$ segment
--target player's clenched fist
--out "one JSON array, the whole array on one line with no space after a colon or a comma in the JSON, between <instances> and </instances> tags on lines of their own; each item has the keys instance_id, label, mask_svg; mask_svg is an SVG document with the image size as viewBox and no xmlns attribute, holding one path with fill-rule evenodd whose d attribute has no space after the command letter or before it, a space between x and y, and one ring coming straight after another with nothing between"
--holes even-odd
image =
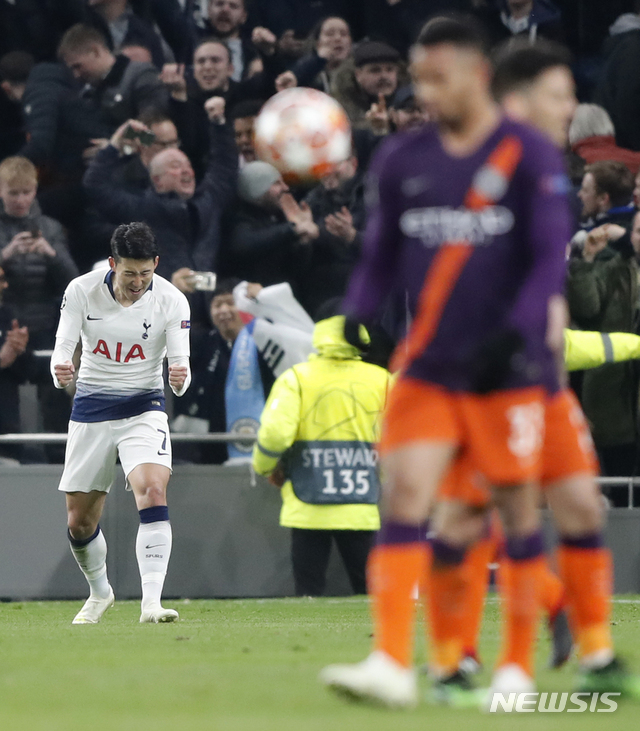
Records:
<instances>
[{"instance_id":1,"label":"player's clenched fist","mask_svg":"<svg viewBox=\"0 0 640 731\"><path fill-rule=\"evenodd\" d=\"M181 391L187 377L188 370L186 366L171 365L168 369L168 375L169 385L176 391Z\"/></svg>"},{"instance_id":2,"label":"player's clenched fist","mask_svg":"<svg viewBox=\"0 0 640 731\"><path fill-rule=\"evenodd\" d=\"M54 365L54 373L59 384L63 387L65 387L72 383L75 371L75 367L71 361L67 361Z\"/></svg>"}]
</instances>

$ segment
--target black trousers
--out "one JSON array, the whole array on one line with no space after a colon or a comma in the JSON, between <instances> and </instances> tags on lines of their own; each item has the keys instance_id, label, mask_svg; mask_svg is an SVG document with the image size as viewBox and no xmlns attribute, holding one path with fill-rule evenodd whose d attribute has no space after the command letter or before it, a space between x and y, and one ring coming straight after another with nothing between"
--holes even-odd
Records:
<instances>
[{"instance_id":1,"label":"black trousers","mask_svg":"<svg viewBox=\"0 0 640 731\"><path fill-rule=\"evenodd\" d=\"M376 532L363 530L319 530L292 528L291 554L296 596L321 596L325 588L327 570L333 541L335 542L348 575L354 594L366 594L366 563Z\"/></svg>"}]
</instances>

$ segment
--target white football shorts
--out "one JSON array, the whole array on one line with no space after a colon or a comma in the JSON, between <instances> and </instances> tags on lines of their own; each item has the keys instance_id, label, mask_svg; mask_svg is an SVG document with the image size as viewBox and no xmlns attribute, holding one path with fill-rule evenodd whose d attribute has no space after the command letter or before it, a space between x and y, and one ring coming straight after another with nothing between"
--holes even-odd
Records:
<instances>
[{"instance_id":1,"label":"white football shorts","mask_svg":"<svg viewBox=\"0 0 640 731\"><path fill-rule=\"evenodd\" d=\"M120 458L125 477L138 465L147 463L158 464L172 468L171 446L167 415L161 411L149 411L133 417L117 420L88 423L70 421L66 448L64 469L58 489L65 492L85 492L98 491L109 492L115 478L116 458ZM130 488L127 480L126 489Z\"/></svg>"}]
</instances>

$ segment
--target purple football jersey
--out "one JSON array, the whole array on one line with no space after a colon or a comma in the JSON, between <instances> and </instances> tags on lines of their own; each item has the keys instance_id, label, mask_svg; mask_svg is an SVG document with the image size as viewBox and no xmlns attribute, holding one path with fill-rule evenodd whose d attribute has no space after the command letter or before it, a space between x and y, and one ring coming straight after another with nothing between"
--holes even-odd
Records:
<instances>
[{"instance_id":1,"label":"purple football jersey","mask_svg":"<svg viewBox=\"0 0 640 731\"><path fill-rule=\"evenodd\" d=\"M560 151L533 128L504 119L478 150L465 157L454 157L443 149L437 129L432 125L420 131L391 137L376 155L368 177L367 200L369 211L361 260L353 274L344 304L345 313L365 322L373 320L390 293L405 292L411 315L415 316L424 282L437 253L448 242L463 242L472 247L471 254L454 283L430 341L409 366L405 374L459 391L471 390L475 363L484 342L505 329L517 330L525 342L521 365L503 387L514 388L541 384L554 392L558 386L554 358L545 343L548 298L562 292L565 273L565 246L571 235L571 219L567 196L569 185ZM522 156L510 180L490 175L485 163L504 137L516 137L522 145ZM475 210L464 205L471 186L486 192L492 203Z\"/></svg>"}]
</instances>

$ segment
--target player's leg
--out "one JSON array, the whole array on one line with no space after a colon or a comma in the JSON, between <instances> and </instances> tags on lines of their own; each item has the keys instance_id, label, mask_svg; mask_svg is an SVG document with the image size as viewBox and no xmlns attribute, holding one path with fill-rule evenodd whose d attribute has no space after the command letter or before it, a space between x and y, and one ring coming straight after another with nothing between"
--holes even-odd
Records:
<instances>
[{"instance_id":1,"label":"player's leg","mask_svg":"<svg viewBox=\"0 0 640 731\"><path fill-rule=\"evenodd\" d=\"M547 497L559 535L558 562L565 588L570 615L577 642L580 667L577 689L584 692L619 692L640 699L640 678L631 674L615 655L609 622L613 581L612 555L604 545L603 532L605 518L602 497L592 471L568 477L546 486Z\"/></svg>"},{"instance_id":2,"label":"player's leg","mask_svg":"<svg viewBox=\"0 0 640 731\"><path fill-rule=\"evenodd\" d=\"M499 578L503 610L503 640L501 652L491 690L504 692L533 690L533 660L539 615L542 575L545 569L544 546L538 507L539 501L539 489L534 483L507 487L503 486L494 490L494 500L500 514L505 532L505 550L500 566Z\"/></svg>"},{"instance_id":3,"label":"player's leg","mask_svg":"<svg viewBox=\"0 0 640 731\"><path fill-rule=\"evenodd\" d=\"M432 652L431 669L434 679L432 695L436 702L459 706L477 704L477 695L468 675L459 669L463 657L465 637L469 634L468 623L475 624L479 621L469 602L472 592L474 563L469 561L469 556L473 556L473 546L467 550L483 533L487 506L483 508L472 506L458 500L448 500L438 503L433 520L432 557L428 593L428 625L431 635ZM488 575L485 565L479 576L486 584Z\"/></svg>"},{"instance_id":4,"label":"player's leg","mask_svg":"<svg viewBox=\"0 0 640 731\"><path fill-rule=\"evenodd\" d=\"M467 616L462 626L463 656L460 667L465 672L471 674L478 672L481 666L478 646L487 592L489 587L491 572L490 566L497 561L502 541L502 534L498 527L499 523L488 515L484 522L481 536L468 550L465 558L468 568L470 579L466 602Z\"/></svg>"},{"instance_id":5,"label":"player's leg","mask_svg":"<svg viewBox=\"0 0 640 731\"><path fill-rule=\"evenodd\" d=\"M468 445L469 460L492 486L493 501L499 512L505 535L505 549L501 564L501 578L503 617L503 650L492 684L494 690L507 692L533 690L532 660L538 620L540 577L544 569L544 548L541 526L538 480L541 472L541 456L544 428L544 389L529 388L493 392L482 396L470 394L460 396L460 405L469 434Z\"/></svg>"},{"instance_id":6,"label":"player's leg","mask_svg":"<svg viewBox=\"0 0 640 731\"><path fill-rule=\"evenodd\" d=\"M166 491L171 472L169 468L162 465L145 463L137 466L128 474L127 479L134 494L140 518L140 522L136 540L136 553L141 579L142 592L141 613L140 622L171 622L179 618L176 610L163 608L161 604L161 596L172 548L172 531L167 504Z\"/></svg>"},{"instance_id":7,"label":"player's leg","mask_svg":"<svg viewBox=\"0 0 640 731\"><path fill-rule=\"evenodd\" d=\"M136 553L142 582L142 603L141 622L170 622L178 619L178 613L171 609L164 609L161 605L161 596L172 547L172 531L167 504L167 487L171 473L171 447L166 413L158 411L149 411L134 417L114 422L114 432L119 455L128 485L133 491L139 513L140 521L136 542Z\"/></svg>"},{"instance_id":8,"label":"player's leg","mask_svg":"<svg viewBox=\"0 0 640 731\"><path fill-rule=\"evenodd\" d=\"M65 457L65 465L59 487L66 495L68 536L72 552L90 587L90 596L74 619L73 624L93 624L99 622L103 614L114 604L114 593L108 581L106 563L107 545L99 524L106 496L113 482L116 457L116 449L111 439L109 422L82 423L70 421Z\"/></svg>"},{"instance_id":9,"label":"player's leg","mask_svg":"<svg viewBox=\"0 0 640 731\"><path fill-rule=\"evenodd\" d=\"M316 530L296 528L291 528L291 555L295 592L297 596L322 596L325 586L327 569L330 558L332 539L330 530Z\"/></svg>"},{"instance_id":10,"label":"player's leg","mask_svg":"<svg viewBox=\"0 0 640 731\"><path fill-rule=\"evenodd\" d=\"M612 585L612 562L610 553L603 542L604 512L600 491L592 474L583 474L570 477L547 486L546 494L559 535L558 562L562 578L565 586L572 625L575 633L580 664L586 670L605 666L613 660L614 654L609 620Z\"/></svg>"},{"instance_id":11,"label":"player's leg","mask_svg":"<svg viewBox=\"0 0 640 731\"><path fill-rule=\"evenodd\" d=\"M564 585L557 573L553 570L547 559L544 571L541 577L540 597L541 607L546 618L552 642L551 656L548 664L550 668L555 669L562 667L568 660L573 649L573 639L568 618L566 597Z\"/></svg>"},{"instance_id":12,"label":"player's leg","mask_svg":"<svg viewBox=\"0 0 640 731\"><path fill-rule=\"evenodd\" d=\"M427 552L423 529L433 496L455 450L455 446L447 442L432 444L419 442L391 451L382 458L382 469L385 479L381 529L367 565L367 575L374 629L374 652L361 664L329 666L322 671L320 680L330 687L350 697L375 700L391 707L409 707L417 704L417 686L412 664L414 627L416 610L415 593L424 572Z\"/></svg>"},{"instance_id":13,"label":"player's leg","mask_svg":"<svg viewBox=\"0 0 640 731\"><path fill-rule=\"evenodd\" d=\"M381 473L384 478L381 502L381 525L376 544L369 555L367 575L374 627L374 651L364 662L357 665L331 666L322 671L321 680L330 687L355 697L375 700L390 706L412 706L417 702L417 688L412 663L416 603L415 595L425 568L427 549L424 533L424 524L429 514L437 489L455 454L459 440L459 425L451 395L444 389L407 378L398 381L391 391L383 421L381 451Z\"/></svg>"},{"instance_id":14,"label":"player's leg","mask_svg":"<svg viewBox=\"0 0 640 731\"><path fill-rule=\"evenodd\" d=\"M557 395L547 404L547 437L545 441L545 492L559 536L558 562L561 576L565 586L567 603L577 643L579 659L583 673L582 686L587 690L620 690L637 694L634 679L624 672L615 657L609 625L612 584L612 564L610 552L604 547L603 534L605 516L600 490L596 483L597 462L587 423L575 396L566 389Z\"/></svg>"},{"instance_id":15,"label":"player's leg","mask_svg":"<svg viewBox=\"0 0 640 731\"><path fill-rule=\"evenodd\" d=\"M99 525L107 492L92 491L88 493L76 492L66 494L66 499L68 522L68 534L71 550L90 587L90 596L74 619L72 624L95 624L114 603L114 594L108 580L106 563L107 551L107 544Z\"/></svg>"},{"instance_id":16,"label":"player's leg","mask_svg":"<svg viewBox=\"0 0 640 731\"><path fill-rule=\"evenodd\" d=\"M375 630L375 648L393 659L405 668L412 664L415 605L414 592L424 570L426 555L426 545L421 529L430 509L433 497L454 453L453 445L446 443L422 443L400 448L384 456L382 462L382 471L386 478L386 493L382 506L382 523L376 546L372 549L368 566L369 591L372 597L372 608Z\"/></svg>"}]
</instances>

